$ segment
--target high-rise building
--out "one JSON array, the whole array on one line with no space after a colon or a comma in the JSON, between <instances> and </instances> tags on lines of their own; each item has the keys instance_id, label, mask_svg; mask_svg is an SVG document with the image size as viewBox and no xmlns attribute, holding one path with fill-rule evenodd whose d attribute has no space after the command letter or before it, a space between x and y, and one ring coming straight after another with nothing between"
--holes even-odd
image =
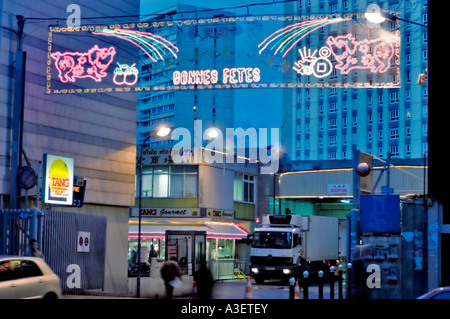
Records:
<instances>
[{"instance_id":1,"label":"high-rise building","mask_svg":"<svg viewBox=\"0 0 450 319\"><path fill-rule=\"evenodd\" d=\"M331 15L344 17L356 14L357 18L351 20L351 23L340 23L335 26L335 34L355 34L356 28L368 38L373 36L382 29L394 32L399 29L400 45L397 59L392 59L392 63L399 63L397 68L393 65L386 73L390 82L399 83L390 87L376 87L364 88L348 87L304 86L296 90L290 90L285 93L291 96L285 100L283 108L283 144L294 163L294 168L305 169L316 166L319 161L334 160L348 160L352 158L353 147L385 160L390 152L391 159L422 160L427 153L427 143L428 107L426 74L427 70L427 0L394 1L340 0L320 1L300 0L290 9L297 10L299 16L316 17ZM382 12L388 12L401 19L387 20L381 24L381 29L371 28L363 16L370 4L378 4ZM342 72L334 74L334 82L343 84L356 78L368 83L379 81L379 75L363 75L363 71L356 69L346 73ZM326 41L328 35L317 29L318 36L309 36L307 44L319 46ZM309 76L299 76L299 82L309 83ZM302 42L298 46L299 50L306 42ZM338 61L331 59L335 67Z\"/></svg>"},{"instance_id":2,"label":"high-rise building","mask_svg":"<svg viewBox=\"0 0 450 319\"><path fill-rule=\"evenodd\" d=\"M229 28L230 24L224 25L218 24L198 24L194 22L203 17L207 18L225 13L218 11L213 11L182 4L178 4L159 12L152 14L141 21L150 23L145 31L161 36L170 41L178 48L177 56L154 63L145 53L141 53L140 64L141 71L140 86L154 88L150 90L143 90L138 94L137 129L137 145L141 145L148 134L156 129L158 125L165 124L173 128L184 128L188 129L193 140L195 134L203 134L203 132L194 132L195 122L200 120L203 131L213 126L224 132L227 127L233 127L234 117L234 90L197 90L195 84L188 84L185 89L173 86L173 76L174 72L210 69L220 70L225 67L234 64L234 37L228 36L224 29ZM170 137L150 141L150 147L166 147L174 144Z\"/></svg>"}]
</instances>

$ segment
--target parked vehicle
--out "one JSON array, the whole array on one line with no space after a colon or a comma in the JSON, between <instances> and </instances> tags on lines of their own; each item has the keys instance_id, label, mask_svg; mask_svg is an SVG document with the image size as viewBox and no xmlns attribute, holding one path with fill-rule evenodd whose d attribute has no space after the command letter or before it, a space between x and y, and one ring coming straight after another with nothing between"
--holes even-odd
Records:
<instances>
[{"instance_id":1,"label":"parked vehicle","mask_svg":"<svg viewBox=\"0 0 450 319\"><path fill-rule=\"evenodd\" d=\"M264 215L261 228L256 228L253 234L249 234L248 241L251 246L250 269L252 276L257 283L263 283L265 279L281 279L288 280L293 276L295 268L303 257L307 261L310 274L314 274L321 270L326 274L329 270L330 265L335 265L340 256L339 251L339 219L335 217L308 215L292 215Z\"/></svg>"},{"instance_id":2,"label":"parked vehicle","mask_svg":"<svg viewBox=\"0 0 450 319\"><path fill-rule=\"evenodd\" d=\"M450 299L450 287L437 287L439 288L435 288L424 294L416 298L419 299Z\"/></svg>"},{"instance_id":3,"label":"parked vehicle","mask_svg":"<svg viewBox=\"0 0 450 319\"><path fill-rule=\"evenodd\" d=\"M23 256L6 256L4 255L0 257L0 299L58 299L62 298L62 290L59 276L53 272L49 266L42 258Z\"/></svg>"}]
</instances>

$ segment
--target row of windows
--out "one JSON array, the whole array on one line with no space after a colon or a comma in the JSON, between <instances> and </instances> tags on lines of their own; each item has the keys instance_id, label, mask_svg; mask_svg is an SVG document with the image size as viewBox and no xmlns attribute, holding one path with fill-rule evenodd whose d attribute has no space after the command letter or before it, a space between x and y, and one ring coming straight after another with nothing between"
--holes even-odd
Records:
<instances>
[{"instance_id":1,"label":"row of windows","mask_svg":"<svg viewBox=\"0 0 450 319\"><path fill-rule=\"evenodd\" d=\"M393 146L389 146L389 152L391 157L397 157L400 155L399 146L397 145L391 145ZM329 154L327 159L337 159L338 155L337 151L331 151L327 153ZM384 152L384 148L380 147L377 149L377 153L376 156L380 158L382 158L385 156ZM409 144L405 144L405 152L406 156L411 156L411 145ZM343 150L341 155L342 155L341 159L347 159L348 153L346 150ZM424 151L425 153L427 149L427 143L424 143L423 147ZM372 150L370 148L367 153L374 154Z\"/></svg>"},{"instance_id":2,"label":"row of windows","mask_svg":"<svg viewBox=\"0 0 450 319\"><path fill-rule=\"evenodd\" d=\"M162 198L172 197L176 198L193 197L198 197L198 166L155 166L153 167L144 167L142 171L142 197L147 198L147 197ZM136 183L136 197L138 197L139 191L139 181L137 178Z\"/></svg>"},{"instance_id":3,"label":"row of windows","mask_svg":"<svg viewBox=\"0 0 450 319\"><path fill-rule=\"evenodd\" d=\"M152 96L147 98L140 101L140 104L148 104L157 102L161 102L167 100L173 99L175 96L175 92L168 92L170 93L166 93Z\"/></svg>"},{"instance_id":4,"label":"row of windows","mask_svg":"<svg viewBox=\"0 0 450 319\"><path fill-rule=\"evenodd\" d=\"M399 129L397 128L393 128L389 130L389 139L398 139L400 138ZM328 144L329 146L333 146L337 145L337 135L329 135L328 138ZM341 144L346 146L347 142L347 134L342 134L341 137ZM407 138L411 137L411 128L406 126L405 131L405 137ZM422 132L424 136L426 136L428 132L428 126L427 124L423 124ZM367 141L372 141L373 139L373 133L374 132L371 131L367 132ZM378 130L378 140L381 141L383 140L383 132L382 130ZM321 137L317 140L319 141L319 146L323 146L323 137ZM309 138L305 138L306 141L309 141ZM296 139L300 141L300 138Z\"/></svg>"},{"instance_id":5,"label":"row of windows","mask_svg":"<svg viewBox=\"0 0 450 319\"><path fill-rule=\"evenodd\" d=\"M174 116L165 116L167 117L162 117L154 119L149 120L145 122L139 123L139 126L142 127L148 127L159 124L166 123L173 123L174 119Z\"/></svg>"},{"instance_id":6,"label":"row of windows","mask_svg":"<svg viewBox=\"0 0 450 319\"><path fill-rule=\"evenodd\" d=\"M305 92L305 96L302 96L302 94L297 94L297 100L300 104L297 104L297 108L301 108L301 102L305 101L311 101L311 92L308 88ZM395 104L400 102L400 92L397 90L389 92L389 103ZM328 108L329 112L337 112L337 102L328 102ZM379 105L384 105L385 96L384 94L377 94L377 101ZM408 90L404 90L405 94L404 98L406 102L411 100L411 91L407 89ZM329 88L329 97L333 97L337 96L337 88ZM428 91L426 85L422 89L422 98L424 99L428 98ZM367 105L372 107L373 103L373 95L367 95ZM347 100L342 100L340 104L343 111L347 109ZM319 99L324 99L324 90L321 88L318 95ZM319 108L322 115L324 111L323 105L322 103ZM347 95L349 91L345 90L343 92L343 96ZM357 94L353 94L354 99L358 98Z\"/></svg>"},{"instance_id":7,"label":"row of windows","mask_svg":"<svg viewBox=\"0 0 450 319\"><path fill-rule=\"evenodd\" d=\"M176 165L171 166L148 166L143 168L142 173L142 198L187 198L198 197L198 166L194 165L188 165L184 166ZM233 200L242 202L254 203L255 199L255 177L251 175L236 172L234 176ZM135 196L139 198L139 177L137 174L135 188L136 192Z\"/></svg>"},{"instance_id":8,"label":"row of windows","mask_svg":"<svg viewBox=\"0 0 450 319\"><path fill-rule=\"evenodd\" d=\"M329 130L336 130L338 127L338 122L337 118L328 119L328 126L327 126ZM399 120L399 110L391 110L389 113L390 116L389 119L390 122L397 121ZM307 121L304 125L304 129L305 133L310 133L311 129L311 123ZM373 124L372 113L367 113L367 125ZM352 126L356 127L358 124L358 118L355 114L352 118ZM342 127L347 129L348 125L347 117L342 117ZM378 123L382 123L384 117L383 112L378 112ZM319 130L322 131L324 130L324 123L323 119L318 121ZM297 124L297 134L301 134L302 127L299 121ZM407 117L409 116L407 113ZM408 130L409 132L409 127Z\"/></svg>"}]
</instances>

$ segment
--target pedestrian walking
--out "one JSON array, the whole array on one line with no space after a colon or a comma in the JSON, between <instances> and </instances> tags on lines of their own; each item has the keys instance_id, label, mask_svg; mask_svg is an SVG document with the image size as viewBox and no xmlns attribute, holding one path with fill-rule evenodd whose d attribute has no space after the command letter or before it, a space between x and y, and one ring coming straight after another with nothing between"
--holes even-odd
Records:
<instances>
[{"instance_id":1,"label":"pedestrian walking","mask_svg":"<svg viewBox=\"0 0 450 319\"><path fill-rule=\"evenodd\" d=\"M309 267L306 260L302 257L300 257L300 259L297 265L295 266L294 271L294 275L295 279L299 282L300 286L302 286L303 280L303 275L304 271L308 271L309 273Z\"/></svg>"},{"instance_id":2,"label":"pedestrian walking","mask_svg":"<svg viewBox=\"0 0 450 319\"><path fill-rule=\"evenodd\" d=\"M198 299L210 299L212 298L212 294L214 282L213 276L207 266L205 261L202 261L201 264L200 269L195 272L194 275L194 281L196 282L197 292Z\"/></svg>"},{"instance_id":3,"label":"pedestrian walking","mask_svg":"<svg viewBox=\"0 0 450 319\"><path fill-rule=\"evenodd\" d=\"M39 244L37 240L35 239L31 239L29 243L29 247L27 251L26 251L24 255L27 256L32 256L41 258L45 260L43 253L39 250Z\"/></svg>"},{"instance_id":4,"label":"pedestrian walking","mask_svg":"<svg viewBox=\"0 0 450 319\"><path fill-rule=\"evenodd\" d=\"M181 276L181 271L179 266L177 262L177 257L173 256L168 260L166 260L161 268L161 276L164 281L165 286L166 290L166 299L172 299L173 295L174 288L178 286L182 283Z\"/></svg>"}]
</instances>

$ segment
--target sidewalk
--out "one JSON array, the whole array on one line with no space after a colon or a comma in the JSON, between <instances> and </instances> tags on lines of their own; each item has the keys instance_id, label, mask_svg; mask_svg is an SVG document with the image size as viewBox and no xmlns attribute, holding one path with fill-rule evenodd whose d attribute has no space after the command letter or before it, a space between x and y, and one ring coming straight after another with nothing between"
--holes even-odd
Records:
<instances>
[{"instance_id":1,"label":"sidewalk","mask_svg":"<svg viewBox=\"0 0 450 319\"><path fill-rule=\"evenodd\" d=\"M229 279L225 280L220 280L215 282L213 292L213 299L243 299L247 283L245 279ZM253 299L290 299L290 285L284 285L280 282L274 281L269 281L264 284L255 284L252 279L251 284L253 295ZM89 290L87 291L82 291L78 293L64 294L63 299L138 299L130 294L117 294L109 293L98 290ZM319 299L319 284L311 284L308 289L308 299ZM331 299L330 290L330 283L327 282L323 284L322 299ZM339 285L337 281L334 284L334 290L333 299L339 299ZM174 296L174 299L191 299L191 289L189 293L185 293L181 295ZM306 299L305 293L304 289L300 288L300 299ZM141 299L164 299L151 297L141 293ZM343 284L342 291L342 299L346 299L346 288Z\"/></svg>"}]
</instances>

